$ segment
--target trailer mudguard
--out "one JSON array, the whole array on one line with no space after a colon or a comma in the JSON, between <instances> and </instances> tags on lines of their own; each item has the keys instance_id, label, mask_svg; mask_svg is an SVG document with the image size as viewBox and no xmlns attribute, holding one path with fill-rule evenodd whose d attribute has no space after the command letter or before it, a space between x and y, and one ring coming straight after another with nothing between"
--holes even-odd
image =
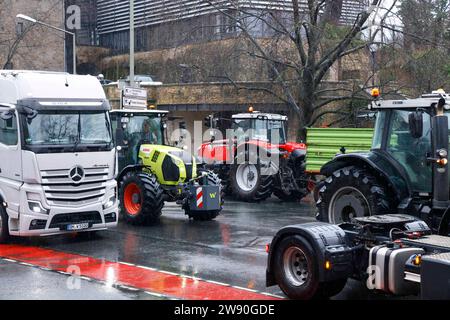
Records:
<instances>
[{"instance_id":1,"label":"trailer mudguard","mask_svg":"<svg viewBox=\"0 0 450 320\"><path fill-rule=\"evenodd\" d=\"M302 237L310 243L316 253L317 263L319 267L319 281L323 282L335 279L340 279L349 276L351 272L352 252L346 242L346 236L344 231L339 226L321 222L312 222L308 223L288 226L280 229L273 239L270 245L268 260L268 264L266 272L266 285L271 286L276 284L274 277L273 262L274 252L276 251L281 240L288 236L297 235ZM327 271L324 267L327 260L335 261L340 267L337 271Z\"/></svg>"},{"instance_id":2,"label":"trailer mudguard","mask_svg":"<svg viewBox=\"0 0 450 320\"><path fill-rule=\"evenodd\" d=\"M369 171L389 186L396 195L398 199L404 199L410 197L412 193L409 181L406 174L402 173L397 163L391 160L383 151L374 150L368 153L358 153L340 154L324 165L319 173L325 176L330 176L336 170L349 166L358 166Z\"/></svg>"}]
</instances>

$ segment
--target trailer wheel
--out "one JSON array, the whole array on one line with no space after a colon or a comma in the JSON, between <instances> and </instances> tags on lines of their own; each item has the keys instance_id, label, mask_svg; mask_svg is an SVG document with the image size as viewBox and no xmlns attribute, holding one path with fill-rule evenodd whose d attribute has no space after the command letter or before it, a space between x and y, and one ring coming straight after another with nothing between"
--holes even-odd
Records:
<instances>
[{"instance_id":1,"label":"trailer wheel","mask_svg":"<svg viewBox=\"0 0 450 320\"><path fill-rule=\"evenodd\" d=\"M163 199L163 191L155 176L144 173L136 172L128 172L121 181L120 186L120 199L121 211L126 222L137 225L141 225L156 221L162 213L162 208L164 204Z\"/></svg>"},{"instance_id":2,"label":"trailer wheel","mask_svg":"<svg viewBox=\"0 0 450 320\"><path fill-rule=\"evenodd\" d=\"M8 220L8 216L5 209L1 203L0 204L0 243L5 243L9 240L10 234L9 236Z\"/></svg>"},{"instance_id":3,"label":"trailer wheel","mask_svg":"<svg viewBox=\"0 0 450 320\"><path fill-rule=\"evenodd\" d=\"M281 240L275 252L274 259L274 273L275 279L280 288L289 298L302 300L321 299L330 297L338 293L343 287L337 286L338 282L320 283L319 278L319 267L315 257L316 255L311 245L303 237L296 235L291 235ZM344 280L339 280L339 284L345 283Z\"/></svg>"},{"instance_id":4,"label":"trailer wheel","mask_svg":"<svg viewBox=\"0 0 450 320\"><path fill-rule=\"evenodd\" d=\"M265 200L271 196L273 191L273 186L274 180L272 175L261 175L261 165L246 163L239 164L233 165L230 173L231 187L233 191L233 195L239 200L251 202L256 202Z\"/></svg>"},{"instance_id":5,"label":"trailer wheel","mask_svg":"<svg viewBox=\"0 0 450 320\"><path fill-rule=\"evenodd\" d=\"M349 166L336 171L321 183L320 182L319 197L317 204L318 209L317 220L337 224L349 221L355 217L385 214L390 213L395 206L395 200L388 196L387 188L380 183L375 177L365 170L353 166Z\"/></svg>"},{"instance_id":6,"label":"trailer wheel","mask_svg":"<svg viewBox=\"0 0 450 320\"><path fill-rule=\"evenodd\" d=\"M208 175L207 174L208 185L220 185L221 195L221 204L219 210L194 212L190 210L189 206L186 202L185 209L184 207L186 215L196 221L208 221L213 220L221 213L224 202L224 189L221 183L221 180L217 174L212 171L207 171ZM200 179L200 185L204 184L203 183L202 179ZM199 171L200 175L202 171Z\"/></svg>"}]
</instances>

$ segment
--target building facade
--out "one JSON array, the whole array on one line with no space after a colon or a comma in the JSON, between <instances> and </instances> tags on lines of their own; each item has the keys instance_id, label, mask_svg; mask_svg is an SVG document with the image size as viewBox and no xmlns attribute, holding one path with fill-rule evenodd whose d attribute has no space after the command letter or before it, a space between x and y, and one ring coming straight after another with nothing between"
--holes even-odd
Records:
<instances>
[{"instance_id":1,"label":"building facade","mask_svg":"<svg viewBox=\"0 0 450 320\"><path fill-rule=\"evenodd\" d=\"M136 51L145 51L166 48L205 41L219 40L234 37L240 32L233 19L219 12L218 8L230 15L238 14L232 9L237 5L243 10L257 14L262 11L290 12L292 8L292 0L236 0L232 6L229 1L215 0L213 6L205 1L181 0L135 0ZM129 1L113 0L97 0L97 22L99 41L100 45L113 49L114 53L125 53L129 45ZM340 24L352 24L359 13L367 7L367 0L335 0L325 14L330 20ZM261 23L254 23L250 30L260 37L269 36L272 31ZM300 0L301 8L306 9L306 0ZM252 24L250 16L248 24Z\"/></svg>"},{"instance_id":2,"label":"building facade","mask_svg":"<svg viewBox=\"0 0 450 320\"><path fill-rule=\"evenodd\" d=\"M39 20L58 27L64 27L64 5L62 0L44 0L40 1L16 0L5 0L0 2L0 69L23 69L53 71L65 71L65 49L64 47L65 37L63 33L53 31L46 27L35 25L34 26L29 22L17 19L16 15L20 13L27 15Z\"/></svg>"}]
</instances>

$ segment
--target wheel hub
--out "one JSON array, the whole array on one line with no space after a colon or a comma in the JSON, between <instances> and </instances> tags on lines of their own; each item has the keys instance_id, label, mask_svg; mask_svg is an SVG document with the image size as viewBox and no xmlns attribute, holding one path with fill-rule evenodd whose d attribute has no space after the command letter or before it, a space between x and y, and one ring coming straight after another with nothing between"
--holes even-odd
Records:
<instances>
[{"instance_id":1,"label":"wheel hub","mask_svg":"<svg viewBox=\"0 0 450 320\"><path fill-rule=\"evenodd\" d=\"M132 201L135 205L136 204L140 203L140 194L138 193L134 193L132 196Z\"/></svg>"},{"instance_id":2,"label":"wheel hub","mask_svg":"<svg viewBox=\"0 0 450 320\"><path fill-rule=\"evenodd\" d=\"M367 216L371 215L369 204L365 196L358 189L351 187L343 187L334 194L330 202L329 211L329 221L336 224L344 222L347 222L356 217L360 217Z\"/></svg>"},{"instance_id":3,"label":"wheel hub","mask_svg":"<svg viewBox=\"0 0 450 320\"><path fill-rule=\"evenodd\" d=\"M136 183L131 183L125 187L124 194L123 199L124 197L124 207L127 213L131 215L137 215L141 211L142 205L142 200L141 191L139 187Z\"/></svg>"},{"instance_id":4,"label":"wheel hub","mask_svg":"<svg viewBox=\"0 0 450 320\"><path fill-rule=\"evenodd\" d=\"M308 279L310 275L309 269L309 265L307 257L301 249L297 247L289 247L285 252L283 258L284 273L291 284L298 287L303 285Z\"/></svg>"}]
</instances>

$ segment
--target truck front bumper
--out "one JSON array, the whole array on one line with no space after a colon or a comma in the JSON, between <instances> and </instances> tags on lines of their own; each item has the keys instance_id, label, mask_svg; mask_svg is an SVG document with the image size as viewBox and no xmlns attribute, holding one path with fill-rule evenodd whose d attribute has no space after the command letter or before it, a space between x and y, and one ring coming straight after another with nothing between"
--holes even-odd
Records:
<instances>
[{"instance_id":1,"label":"truck front bumper","mask_svg":"<svg viewBox=\"0 0 450 320\"><path fill-rule=\"evenodd\" d=\"M12 208L7 208L10 217L9 222L9 231L12 236L44 236L77 232L85 232L90 231L103 230L117 226L119 209L118 208L118 201L115 195L115 190L117 185L115 180L107 181L105 195L97 201L79 206L64 206L50 205L46 200L45 195L40 185L24 185L21 189L19 212L12 212ZM68 230L68 225L86 224L87 222L88 227L81 230ZM40 209L33 211L29 203L35 203Z\"/></svg>"},{"instance_id":2,"label":"truck front bumper","mask_svg":"<svg viewBox=\"0 0 450 320\"><path fill-rule=\"evenodd\" d=\"M111 228L116 227L118 223L118 206L116 202L114 206L104 211L102 206L95 205L78 208L76 211L71 208L53 208L47 217L40 214L20 213L19 230L17 231L10 230L10 234L14 236L46 236L69 233L80 232L84 232L104 230ZM89 228L77 231L67 230L67 226L73 224L79 224L81 223L89 223Z\"/></svg>"}]
</instances>

